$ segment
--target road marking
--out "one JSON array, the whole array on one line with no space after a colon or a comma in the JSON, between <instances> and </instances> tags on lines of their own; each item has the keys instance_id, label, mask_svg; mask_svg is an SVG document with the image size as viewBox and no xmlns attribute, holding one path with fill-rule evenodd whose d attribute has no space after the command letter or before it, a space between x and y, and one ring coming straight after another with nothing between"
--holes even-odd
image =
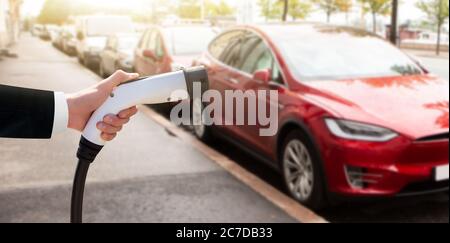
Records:
<instances>
[{"instance_id":1,"label":"road marking","mask_svg":"<svg viewBox=\"0 0 450 243\"><path fill-rule=\"evenodd\" d=\"M165 128L169 133L177 137L192 146L211 160L215 162L237 179L245 184L282 210L290 216L300 222L305 223L328 223L327 221L313 212L278 190L239 165L224 155L211 148L200 141L196 137L173 124L165 118L148 107L144 106L139 106L139 110L149 117L158 124Z\"/></svg>"}]
</instances>

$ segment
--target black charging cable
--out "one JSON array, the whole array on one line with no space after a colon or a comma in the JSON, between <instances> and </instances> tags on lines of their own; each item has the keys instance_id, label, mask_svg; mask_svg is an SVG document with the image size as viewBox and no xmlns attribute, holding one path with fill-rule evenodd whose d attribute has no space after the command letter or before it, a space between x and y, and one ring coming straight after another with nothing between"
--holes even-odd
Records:
<instances>
[{"instance_id":1,"label":"black charging cable","mask_svg":"<svg viewBox=\"0 0 450 243\"><path fill-rule=\"evenodd\" d=\"M72 191L71 208L71 223L82 223L83 206L83 202L85 186L87 175L89 170L90 164L92 164L99 153L103 147L92 143L83 137L80 139L79 148L77 154L78 159L79 159L74 179Z\"/></svg>"}]
</instances>

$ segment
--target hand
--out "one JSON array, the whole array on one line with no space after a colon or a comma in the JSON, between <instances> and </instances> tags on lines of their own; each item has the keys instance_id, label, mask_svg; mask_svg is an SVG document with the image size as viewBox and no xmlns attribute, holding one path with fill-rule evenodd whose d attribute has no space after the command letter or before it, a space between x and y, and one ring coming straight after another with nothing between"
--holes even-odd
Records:
<instances>
[{"instance_id":1,"label":"hand","mask_svg":"<svg viewBox=\"0 0 450 243\"><path fill-rule=\"evenodd\" d=\"M134 73L126 73L122 71L118 71L110 77L92 87L67 96L67 100L69 112L69 122L68 127L75 130L82 132L87 124L91 116L107 99L116 87L122 83L139 77L139 75ZM129 122L130 118L137 113L137 107L132 107L122 111L118 114L112 114L105 116L103 121L97 124L97 128L102 132L101 136L104 141L112 141L125 124Z\"/></svg>"}]
</instances>

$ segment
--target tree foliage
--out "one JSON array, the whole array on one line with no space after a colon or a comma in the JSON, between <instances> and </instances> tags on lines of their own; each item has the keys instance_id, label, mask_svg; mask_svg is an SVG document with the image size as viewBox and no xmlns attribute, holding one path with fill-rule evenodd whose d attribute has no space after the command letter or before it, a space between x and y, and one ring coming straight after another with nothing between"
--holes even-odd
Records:
<instances>
[{"instance_id":1,"label":"tree foliage","mask_svg":"<svg viewBox=\"0 0 450 243\"><path fill-rule=\"evenodd\" d=\"M442 27L449 17L449 0L422 0L417 3L417 7L423 11L428 17L428 23L436 26L438 34L438 38L437 42L436 53L438 56L440 53L441 39Z\"/></svg>"},{"instance_id":2,"label":"tree foliage","mask_svg":"<svg viewBox=\"0 0 450 243\"><path fill-rule=\"evenodd\" d=\"M373 32L377 32L377 16L380 15L385 15L383 16L390 14L392 5L392 0L357 0L363 4L363 11L366 13L371 13L372 15L373 28Z\"/></svg>"},{"instance_id":3,"label":"tree foliage","mask_svg":"<svg viewBox=\"0 0 450 243\"><path fill-rule=\"evenodd\" d=\"M352 6L352 0L313 0L314 3L320 8L325 11L327 18L327 22L330 22L331 18L332 15L338 12L349 12Z\"/></svg>"},{"instance_id":4,"label":"tree foliage","mask_svg":"<svg viewBox=\"0 0 450 243\"><path fill-rule=\"evenodd\" d=\"M286 20L288 16L292 17L294 20L299 19L303 19L307 17L311 13L312 9L312 5L311 5L310 1L300 0L259 0L258 3L260 7L261 11L261 15L267 19L265 20L274 19L279 19ZM285 7L287 3L287 8Z\"/></svg>"}]
</instances>

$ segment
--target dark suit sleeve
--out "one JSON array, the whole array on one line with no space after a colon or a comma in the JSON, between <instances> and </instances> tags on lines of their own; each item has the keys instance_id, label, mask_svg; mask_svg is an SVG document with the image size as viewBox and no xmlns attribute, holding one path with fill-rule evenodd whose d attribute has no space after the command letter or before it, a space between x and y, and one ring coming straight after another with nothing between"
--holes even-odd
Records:
<instances>
[{"instance_id":1,"label":"dark suit sleeve","mask_svg":"<svg viewBox=\"0 0 450 243\"><path fill-rule=\"evenodd\" d=\"M55 104L53 92L0 85L0 137L11 138L20 138L25 139L29 138L36 139L47 139L51 137L53 128Z\"/></svg>"}]
</instances>

